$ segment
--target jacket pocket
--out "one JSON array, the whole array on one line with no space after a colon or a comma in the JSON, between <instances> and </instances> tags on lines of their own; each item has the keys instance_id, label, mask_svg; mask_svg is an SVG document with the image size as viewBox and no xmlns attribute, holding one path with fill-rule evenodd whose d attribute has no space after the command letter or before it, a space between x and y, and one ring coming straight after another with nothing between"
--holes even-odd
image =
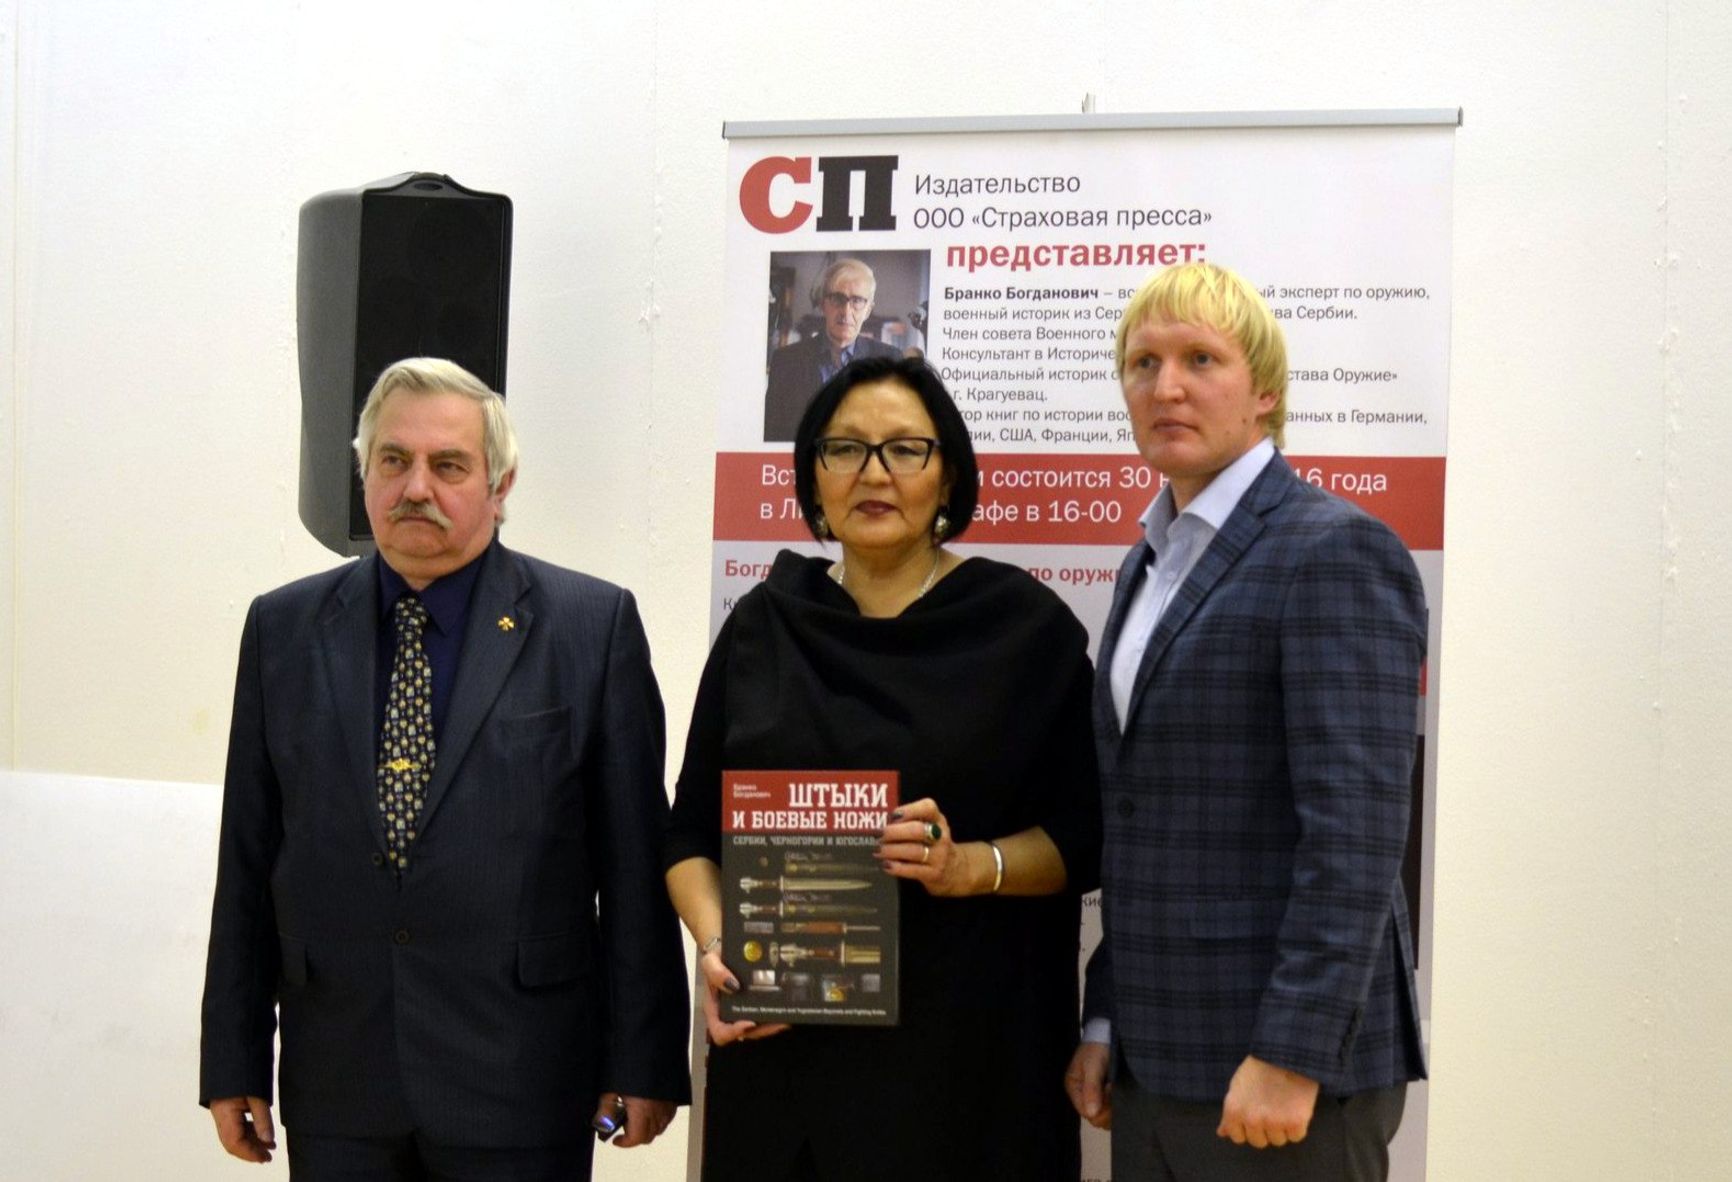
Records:
<instances>
[{"instance_id":1,"label":"jacket pocket","mask_svg":"<svg viewBox=\"0 0 1732 1182\"><path fill-rule=\"evenodd\" d=\"M566 837L581 836L584 828L574 713L568 706L562 706L532 714L498 718L494 726L505 759L507 791L510 795L512 815L516 818L516 831Z\"/></svg>"},{"instance_id":2,"label":"jacket pocket","mask_svg":"<svg viewBox=\"0 0 1732 1182\"><path fill-rule=\"evenodd\" d=\"M520 940L517 946L517 975L519 983L526 989L544 988L573 981L587 974L591 966L591 957L587 935L581 931L559 935Z\"/></svg>"}]
</instances>

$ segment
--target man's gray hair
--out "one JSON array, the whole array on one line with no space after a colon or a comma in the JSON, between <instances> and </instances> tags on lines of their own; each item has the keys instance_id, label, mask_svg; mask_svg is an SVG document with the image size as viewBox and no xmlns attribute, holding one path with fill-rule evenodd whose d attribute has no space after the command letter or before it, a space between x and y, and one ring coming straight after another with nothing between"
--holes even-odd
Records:
<instances>
[{"instance_id":1,"label":"man's gray hair","mask_svg":"<svg viewBox=\"0 0 1732 1182\"><path fill-rule=\"evenodd\" d=\"M815 281L810 292L810 297L813 307L819 307L833 284L840 275L850 272L862 275L870 285L873 294L871 298L875 298L876 288L876 277L870 266L858 259L850 257L843 257L837 259L824 268Z\"/></svg>"},{"instance_id":2,"label":"man's gray hair","mask_svg":"<svg viewBox=\"0 0 1732 1182\"><path fill-rule=\"evenodd\" d=\"M447 392L463 395L480 405L483 421L483 449L490 492L496 494L509 474L517 468L519 458L516 438L502 397L469 371L447 359L419 357L403 359L387 367L372 386L360 414L357 433L353 443L360 474L364 481L382 407L387 397L400 390L423 394Z\"/></svg>"}]
</instances>

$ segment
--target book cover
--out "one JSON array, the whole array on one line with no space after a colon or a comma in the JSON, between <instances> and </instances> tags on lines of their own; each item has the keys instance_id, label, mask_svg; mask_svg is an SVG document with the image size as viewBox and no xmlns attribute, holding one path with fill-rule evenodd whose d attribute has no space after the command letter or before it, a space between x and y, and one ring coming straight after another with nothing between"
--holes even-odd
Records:
<instances>
[{"instance_id":1,"label":"book cover","mask_svg":"<svg viewBox=\"0 0 1732 1182\"><path fill-rule=\"evenodd\" d=\"M743 986L738 994L719 998L723 1019L815 1025L895 1025L898 1020L898 881L884 872L872 856L890 811L899 803L896 771L823 770L817 771L728 771L723 774L722 876L724 956Z\"/></svg>"}]
</instances>

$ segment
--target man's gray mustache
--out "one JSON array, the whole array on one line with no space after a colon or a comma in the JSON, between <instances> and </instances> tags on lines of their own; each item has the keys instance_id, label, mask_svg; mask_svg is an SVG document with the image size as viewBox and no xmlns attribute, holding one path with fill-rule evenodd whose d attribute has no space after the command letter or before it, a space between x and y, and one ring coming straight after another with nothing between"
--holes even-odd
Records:
<instances>
[{"instance_id":1,"label":"man's gray mustache","mask_svg":"<svg viewBox=\"0 0 1732 1182\"><path fill-rule=\"evenodd\" d=\"M403 501L389 511L388 521L395 523L405 518L420 518L428 521L443 529L450 529L450 520L434 505L428 502Z\"/></svg>"}]
</instances>

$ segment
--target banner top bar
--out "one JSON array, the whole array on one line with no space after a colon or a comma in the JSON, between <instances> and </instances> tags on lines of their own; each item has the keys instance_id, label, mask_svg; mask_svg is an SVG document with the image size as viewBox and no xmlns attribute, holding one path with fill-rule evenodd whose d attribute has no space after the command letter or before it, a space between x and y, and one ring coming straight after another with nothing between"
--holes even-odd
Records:
<instances>
[{"instance_id":1,"label":"banner top bar","mask_svg":"<svg viewBox=\"0 0 1732 1182\"><path fill-rule=\"evenodd\" d=\"M1219 129L1385 126L1461 126L1461 107L1403 109L1149 113L1089 113L1049 115L934 117L764 121L724 121L723 139L742 139L813 135L940 134L962 133L1132 130Z\"/></svg>"}]
</instances>

